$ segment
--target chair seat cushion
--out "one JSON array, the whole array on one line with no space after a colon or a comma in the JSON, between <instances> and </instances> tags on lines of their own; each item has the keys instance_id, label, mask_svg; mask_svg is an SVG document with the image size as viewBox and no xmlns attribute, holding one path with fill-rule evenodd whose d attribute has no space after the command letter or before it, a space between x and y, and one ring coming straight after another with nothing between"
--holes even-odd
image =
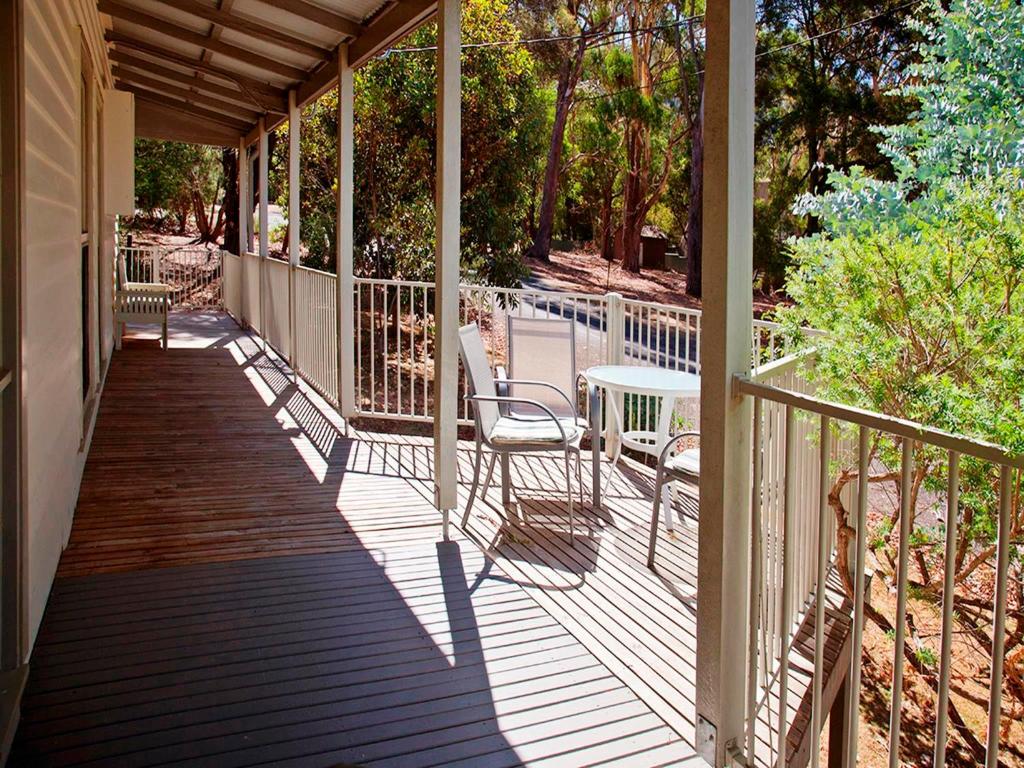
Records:
<instances>
[{"instance_id":1,"label":"chair seat cushion","mask_svg":"<svg viewBox=\"0 0 1024 768\"><path fill-rule=\"evenodd\" d=\"M699 476L700 470L700 452L698 448L689 448L667 459L665 465L667 470L671 472L676 473L695 476Z\"/></svg>"},{"instance_id":2,"label":"chair seat cushion","mask_svg":"<svg viewBox=\"0 0 1024 768\"><path fill-rule=\"evenodd\" d=\"M559 444L562 439L562 434L550 418L511 417L502 416L497 421L489 436L490 442L497 444ZM568 442L572 445L581 438L586 428L585 423L572 417L558 418Z\"/></svg>"}]
</instances>

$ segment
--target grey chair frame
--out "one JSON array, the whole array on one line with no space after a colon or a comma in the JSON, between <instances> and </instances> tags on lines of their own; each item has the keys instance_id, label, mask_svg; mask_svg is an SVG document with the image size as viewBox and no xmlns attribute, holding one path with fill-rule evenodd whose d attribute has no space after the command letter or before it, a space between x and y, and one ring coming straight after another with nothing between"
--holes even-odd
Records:
<instances>
[{"instance_id":1,"label":"grey chair frame","mask_svg":"<svg viewBox=\"0 0 1024 768\"><path fill-rule=\"evenodd\" d=\"M582 475L580 443L584 432L577 413L577 409L568 396L555 386L546 382L522 379L491 378L495 387L508 385L544 387L557 392L569 405L578 431L571 439L566 433L562 421L549 407L534 399L516 396L478 394L476 384L469 373L471 369L460 342L460 352L467 375L470 392L465 399L473 406L475 433L475 449L473 483L461 523L465 529L480 486L484 447L490 451L491 455L481 498L485 498L492 476L496 459L500 456L502 463L502 503L507 507L510 503L510 457L514 454L551 451L561 449L563 453L570 535L570 541L575 542L575 517L570 465L570 455L575 455L577 479L582 500ZM482 425L479 404L488 402L494 403L499 406L526 405L538 411L537 415L520 419L535 424L538 420L553 421L562 439L556 442L493 442ZM521 420L505 412L502 417Z\"/></svg>"},{"instance_id":2,"label":"grey chair frame","mask_svg":"<svg viewBox=\"0 0 1024 768\"><path fill-rule=\"evenodd\" d=\"M663 486L668 482L677 480L694 481L699 481L699 475L679 468L673 468L666 463L674 454L679 440L689 437L696 437L699 441L700 433L696 431L685 431L671 435L659 456L657 465L651 523L647 564L649 568L653 568L657 538L662 491Z\"/></svg>"}]
</instances>

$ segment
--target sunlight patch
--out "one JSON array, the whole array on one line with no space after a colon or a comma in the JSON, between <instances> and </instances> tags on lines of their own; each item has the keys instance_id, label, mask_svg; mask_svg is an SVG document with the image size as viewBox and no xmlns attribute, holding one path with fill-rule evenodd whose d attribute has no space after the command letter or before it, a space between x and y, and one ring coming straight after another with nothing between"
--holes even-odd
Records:
<instances>
[{"instance_id":1,"label":"sunlight patch","mask_svg":"<svg viewBox=\"0 0 1024 768\"><path fill-rule=\"evenodd\" d=\"M247 368L243 371L252 385L263 401L265 405L269 406L273 404L277 398L277 395L258 372L251 368Z\"/></svg>"}]
</instances>

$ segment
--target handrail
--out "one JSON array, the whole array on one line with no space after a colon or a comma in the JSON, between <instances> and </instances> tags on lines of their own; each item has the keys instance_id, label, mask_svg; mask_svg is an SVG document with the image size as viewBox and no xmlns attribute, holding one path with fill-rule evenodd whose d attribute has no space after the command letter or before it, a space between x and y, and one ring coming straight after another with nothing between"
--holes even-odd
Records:
<instances>
[{"instance_id":1,"label":"handrail","mask_svg":"<svg viewBox=\"0 0 1024 768\"><path fill-rule=\"evenodd\" d=\"M763 382L769 379L792 371L801 363L816 357L817 351L815 347L809 347L781 357L759 366L755 365L751 379L755 382Z\"/></svg>"},{"instance_id":2,"label":"handrail","mask_svg":"<svg viewBox=\"0 0 1024 768\"><path fill-rule=\"evenodd\" d=\"M919 441L1005 466L1024 469L1024 455L1014 455L1004 447L987 441L954 434L915 422L829 401L755 381L746 375L736 373L733 377L733 389L735 395L746 395L772 401L806 411L886 432L911 440Z\"/></svg>"}]
</instances>

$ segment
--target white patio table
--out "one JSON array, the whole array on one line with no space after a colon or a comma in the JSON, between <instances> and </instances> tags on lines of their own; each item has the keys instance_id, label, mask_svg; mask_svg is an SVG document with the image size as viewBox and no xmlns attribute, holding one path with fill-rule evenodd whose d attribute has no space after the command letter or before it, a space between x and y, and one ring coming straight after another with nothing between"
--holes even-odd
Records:
<instances>
[{"instance_id":1,"label":"white patio table","mask_svg":"<svg viewBox=\"0 0 1024 768\"><path fill-rule=\"evenodd\" d=\"M601 365L589 368L583 374L588 384L588 391L592 441L592 487L594 508L600 508L602 491L600 482L601 448L599 436L601 432L601 404L600 389L604 389L608 395L605 399L610 403L614 426L618 437L608 482L615 470L623 446L658 457L666 444L671 430L671 416L678 399L700 397L700 376L694 373L660 368L625 365ZM661 401L657 431L637 430L625 431L622 414L616 402L622 394L658 397ZM663 499L664 519L667 530L673 530L670 499L670 484L666 484Z\"/></svg>"}]
</instances>

